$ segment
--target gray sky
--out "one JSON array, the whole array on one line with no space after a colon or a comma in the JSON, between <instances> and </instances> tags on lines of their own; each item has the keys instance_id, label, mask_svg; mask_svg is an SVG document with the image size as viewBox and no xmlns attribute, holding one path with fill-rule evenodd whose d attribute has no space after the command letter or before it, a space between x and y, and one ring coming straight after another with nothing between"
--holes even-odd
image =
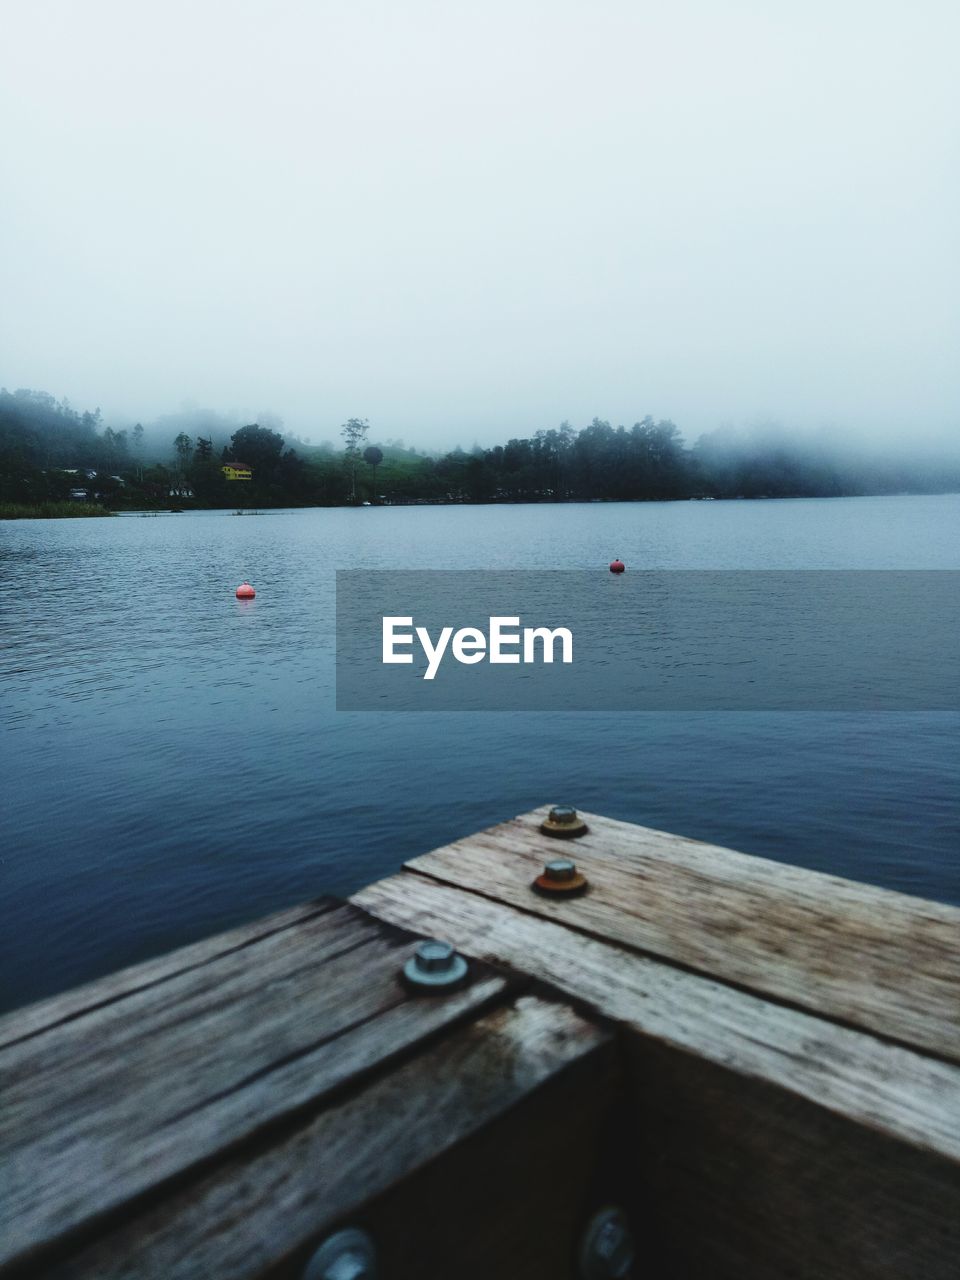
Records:
<instances>
[{"instance_id":1,"label":"gray sky","mask_svg":"<svg viewBox=\"0 0 960 1280\"><path fill-rule=\"evenodd\" d=\"M960 173L959 6L952 0L575 0L383 0L242 3L237 0L5 0L0 120L0 384L41 388L122 421L147 420L188 400L250 419L268 407L305 438L332 438L346 416L369 416L376 439L398 436L419 446L485 443L596 415L630 423L646 413L673 418L690 438L723 422L775 417L792 424L876 433L960 434L960 322L958 252Z\"/></svg>"}]
</instances>

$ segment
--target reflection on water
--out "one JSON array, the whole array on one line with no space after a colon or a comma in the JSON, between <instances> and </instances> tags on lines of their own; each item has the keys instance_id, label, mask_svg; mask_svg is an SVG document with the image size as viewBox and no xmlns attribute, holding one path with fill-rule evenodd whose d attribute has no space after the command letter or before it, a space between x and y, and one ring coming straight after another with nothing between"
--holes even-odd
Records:
<instances>
[{"instance_id":1,"label":"reflection on water","mask_svg":"<svg viewBox=\"0 0 960 1280\"><path fill-rule=\"evenodd\" d=\"M0 820L0 865L5 905L0 962L6 1004L32 999L295 900L327 892L343 893L396 867L403 858L542 802L558 800L914 893L960 902L960 738L957 714L494 714L378 715L333 712L334 574L335 568L598 568L619 553L631 568L960 568L960 496L922 498L278 512L241 520L226 513L0 524L0 673L4 798ZM258 588L255 602L237 602L234 587L246 577Z\"/></svg>"}]
</instances>

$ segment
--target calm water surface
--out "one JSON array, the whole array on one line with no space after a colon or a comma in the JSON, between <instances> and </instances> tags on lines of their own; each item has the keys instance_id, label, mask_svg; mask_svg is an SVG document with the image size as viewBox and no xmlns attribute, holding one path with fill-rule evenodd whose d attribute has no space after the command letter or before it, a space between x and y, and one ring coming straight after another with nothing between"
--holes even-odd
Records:
<instances>
[{"instance_id":1,"label":"calm water surface","mask_svg":"<svg viewBox=\"0 0 960 1280\"><path fill-rule=\"evenodd\" d=\"M298 900L329 892L343 894L396 868L404 858L546 801L557 800L900 890L960 903L960 717L949 714L337 714L332 707L335 568L598 568L619 554L629 566L659 568L960 568L960 496L795 501L315 510L238 517L221 512L97 520L0 522L0 695L3 707L0 860L4 926L0 940L0 1003L18 1005ZM258 588L255 603L237 603L232 591L246 577Z\"/></svg>"}]
</instances>

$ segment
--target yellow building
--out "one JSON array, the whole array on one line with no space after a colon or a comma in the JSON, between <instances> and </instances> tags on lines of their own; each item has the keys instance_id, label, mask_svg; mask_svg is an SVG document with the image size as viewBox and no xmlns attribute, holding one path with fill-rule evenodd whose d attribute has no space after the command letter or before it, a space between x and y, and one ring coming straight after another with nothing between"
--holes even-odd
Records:
<instances>
[{"instance_id":1,"label":"yellow building","mask_svg":"<svg viewBox=\"0 0 960 1280\"><path fill-rule=\"evenodd\" d=\"M227 480L252 480L252 469L246 464L238 462L224 464L221 469L224 476Z\"/></svg>"}]
</instances>

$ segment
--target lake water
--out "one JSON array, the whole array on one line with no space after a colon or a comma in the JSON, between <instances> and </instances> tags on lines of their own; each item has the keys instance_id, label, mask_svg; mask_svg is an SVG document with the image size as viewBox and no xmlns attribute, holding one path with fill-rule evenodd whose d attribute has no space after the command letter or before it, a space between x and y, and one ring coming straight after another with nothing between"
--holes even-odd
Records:
<instances>
[{"instance_id":1,"label":"lake water","mask_svg":"<svg viewBox=\"0 0 960 1280\"><path fill-rule=\"evenodd\" d=\"M960 496L787 501L311 510L238 517L222 512L93 520L0 522L0 692L3 708L0 845L2 1005L21 1004L294 902L325 893L344 894L397 868L405 858L545 802L562 801L777 859L960 904L960 716L949 713L336 713L333 694L334 572L336 568L597 568L619 554L631 568L729 568L960 569ZM253 604L235 601L234 588L247 577L259 591Z\"/></svg>"}]
</instances>

